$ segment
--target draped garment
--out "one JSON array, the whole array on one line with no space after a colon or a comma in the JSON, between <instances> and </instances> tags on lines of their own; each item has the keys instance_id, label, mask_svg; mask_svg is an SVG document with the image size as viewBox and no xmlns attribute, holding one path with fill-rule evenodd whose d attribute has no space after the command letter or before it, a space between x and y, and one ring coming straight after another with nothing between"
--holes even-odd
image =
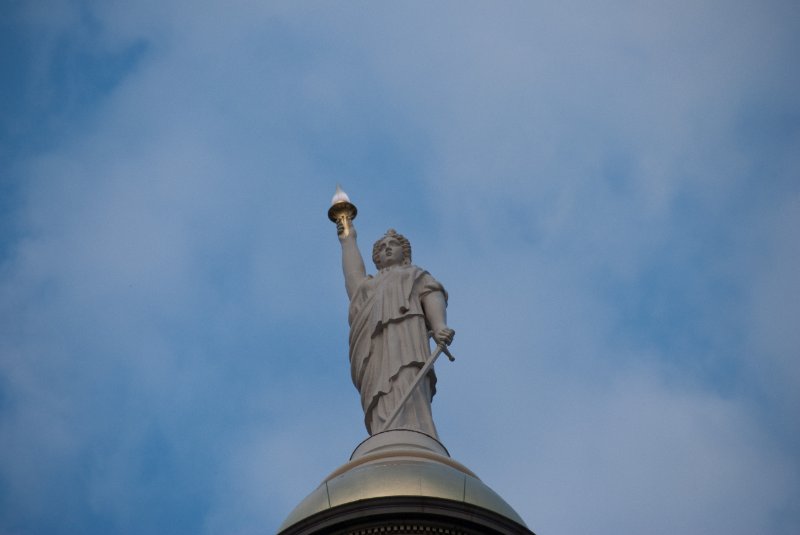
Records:
<instances>
[{"instance_id":1,"label":"draped garment","mask_svg":"<svg viewBox=\"0 0 800 535\"><path fill-rule=\"evenodd\" d=\"M428 329L421 300L429 292L440 291L447 300L447 295L442 285L427 272L414 265L397 265L381 271L374 276L367 276L356 289L351 300L349 312L350 334L350 358L352 381L361 394L361 401L365 416L365 424L370 435L382 431L386 421L402 397L409 389L419 370L430 356ZM417 430L438 438L431 414L431 400L435 393L436 377L432 367L427 376L416 388L391 427Z\"/></svg>"}]
</instances>

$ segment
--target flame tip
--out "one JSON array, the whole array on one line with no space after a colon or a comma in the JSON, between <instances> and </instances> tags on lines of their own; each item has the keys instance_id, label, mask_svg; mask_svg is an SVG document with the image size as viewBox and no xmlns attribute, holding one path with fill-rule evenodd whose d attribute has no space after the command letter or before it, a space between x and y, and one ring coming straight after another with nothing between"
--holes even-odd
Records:
<instances>
[{"instance_id":1,"label":"flame tip","mask_svg":"<svg viewBox=\"0 0 800 535\"><path fill-rule=\"evenodd\" d=\"M336 190L331 203L333 205L342 202L351 202L348 196L337 182Z\"/></svg>"}]
</instances>

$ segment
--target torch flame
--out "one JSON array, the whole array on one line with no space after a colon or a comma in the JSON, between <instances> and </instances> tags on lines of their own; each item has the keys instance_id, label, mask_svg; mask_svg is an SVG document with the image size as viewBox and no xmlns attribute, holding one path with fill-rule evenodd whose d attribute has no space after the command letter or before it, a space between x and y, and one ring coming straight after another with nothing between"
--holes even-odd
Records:
<instances>
[{"instance_id":1,"label":"torch flame","mask_svg":"<svg viewBox=\"0 0 800 535\"><path fill-rule=\"evenodd\" d=\"M332 199L332 204L328 211L328 218L333 222L337 223L337 227L340 235L346 237L351 234L351 229L352 221L357 215L357 207L351 203L349 198L337 183L336 191Z\"/></svg>"},{"instance_id":2,"label":"torch flame","mask_svg":"<svg viewBox=\"0 0 800 535\"><path fill-rule=\"evenodd\" d=\"M341 202L350 202L348 195L342 190L339 184L337 184L335 193L330 204L334 205Z\"/></svg>"}]
</instances>

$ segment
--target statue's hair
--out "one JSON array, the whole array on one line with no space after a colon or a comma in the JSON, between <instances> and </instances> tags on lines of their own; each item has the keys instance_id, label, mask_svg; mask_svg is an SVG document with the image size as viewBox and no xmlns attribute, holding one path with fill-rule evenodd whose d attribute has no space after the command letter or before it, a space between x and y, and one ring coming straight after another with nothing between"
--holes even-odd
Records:
<instances>
[{"instance_id":1,"label":"statue's hair","mask_svg":"<svg viewBox=\"0 0 800 535\"><path fill-rule=\"evenodd\" d=\"M381 241L388 237L394 238L400 242L404 256L403 265L407 265L411 263L412 254L411 249L411 245L408 239L403 235L398 233L393 229L389 229L382 237L375 242L373 246L372 257L374 263L378 268L379 256L379 246Z\"/></svg>"}]
</instances>

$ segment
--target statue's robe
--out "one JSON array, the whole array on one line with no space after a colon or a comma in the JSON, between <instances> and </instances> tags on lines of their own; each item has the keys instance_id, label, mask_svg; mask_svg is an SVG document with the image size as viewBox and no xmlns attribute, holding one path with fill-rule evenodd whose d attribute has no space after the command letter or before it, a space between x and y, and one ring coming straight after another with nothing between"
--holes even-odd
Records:
<instances>
[{"instance_id":1,"label":"statue's robe","mask_svg":"<svg viewBox=\"0 0 800 535\"><path fill-rule=\"evenodd\" d=\"M421 301L427 293L438 291L448 298L442 285L427 272L414 265L397 265L381 271L374 276L367 276L356 289L351 300L349 313L350 333L350 358L352 379L361 396L367 430L371 435L381 431L402 397L410 388L420 369L430 356L428 330ZM391 427L417 430L438 438L431 414L431 400L435 393L436 377L432 369L416 388Z\"/></svg>"}]
</instances>

